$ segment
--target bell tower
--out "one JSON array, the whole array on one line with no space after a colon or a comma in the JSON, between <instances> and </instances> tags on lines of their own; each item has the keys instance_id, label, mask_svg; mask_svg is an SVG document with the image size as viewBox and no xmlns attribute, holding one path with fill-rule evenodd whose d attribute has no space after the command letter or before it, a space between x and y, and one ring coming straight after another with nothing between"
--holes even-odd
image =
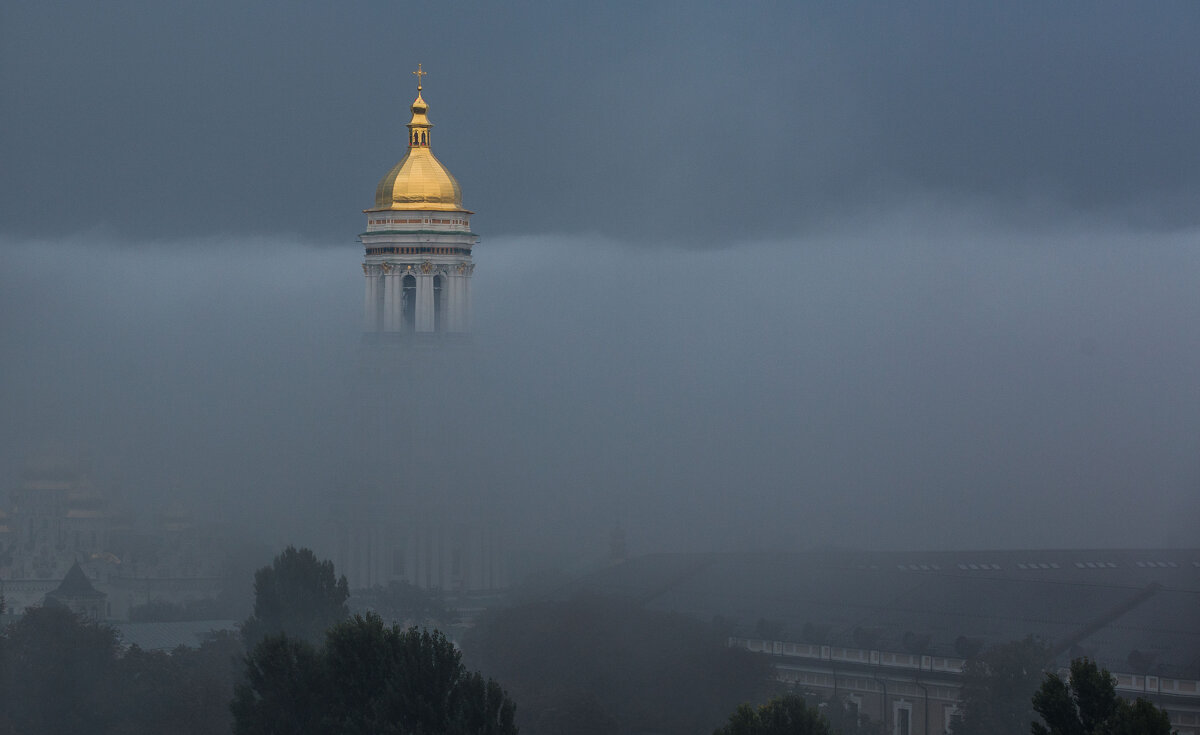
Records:
<instances>
[{"instance_id":1,"label":"bell tower","mask_svg":"<svg viewBox=\"0 0 1200 735\"><path fill-rule=\"evenodd\" d=\"M457 181L432 152L428 107L422 96L424 71L419 66L417 72L417 96L411 107L406 154L377 185L374 207L366 210L367 228L359 237L366 251L362 267L365 276L364 331L377 339L392 339L415 335L464 334L470 331L470 281L474 268L472 249L480 240L470 229L470 211L463 208L461 190Z\"/></svg>"},{"instance_id":2,"label":"bell tower","mask_svg":"<svg viewBox=\"0 0 1200 735\"><path fill-rule=\"evenodd\" d=\"M365 589L400 581L462 595L507 587L508 573L503 541L472 453L477 401L474 348L464 337L471 329L472 249L480 240L471 230L471 212L463 207L459 183L432 153L432 127L423 95L423 69L417 67L417 93L407 127L405 156L377 184L373 208L364 210L368 226L358 237L364 247L364 331L358 380L360 424L354 464L331 510L333 554L338 571L346 575L353 589Z\"/></svg>"}]
</instances>

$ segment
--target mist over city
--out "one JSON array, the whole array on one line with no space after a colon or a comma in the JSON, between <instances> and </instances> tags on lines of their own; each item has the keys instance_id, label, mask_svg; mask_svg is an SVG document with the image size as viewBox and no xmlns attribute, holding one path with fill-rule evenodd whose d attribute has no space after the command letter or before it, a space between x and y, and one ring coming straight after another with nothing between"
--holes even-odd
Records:
<instances>
[{"instance_id":1,"label":"mist over city","mask_svg":"<svg viewBox=\"0 0 1200 735\"><path fill-rule=\"evenodd\" d=\"M764 549L793 550L830 545L900 549L1187 545L1200 507L1200 387L1200 301L1193 297L1200 264L1192 233L1138 233L1078 225L1051 231L1006 230L983 215L907 210L801 240L747 242L716 250L646 249L601 238L540 236L487 239L479 248L476 329L469 354L475 369L460 388L478 399L465 413L456 473L468 493L508 511L538 543L588 539L601 554L611 525L627 526L631 546L641 551ZM6 460L11 468L47 443L66 443L135 500L154 506L181 500L194 512L227 520L250 519L280 536L308 531L355 477L357 351L361 313L354 251L261 239L200 241L131 247L80 236L57 243L10 242L5 249Z\"/></svg>"},{"instance_id":2,"label":"mist over city","mask_svg":"<svg viewBox=\"0 0 1200 735\"><path fill-rule=\"evenodd\" d=\"M293 5L16 3L0 8L0 586L8 650L38 650L36 615L57 605L115 636L113 666L137 669L139 651L185 667L190 655L237 662L215 678L210 731L269 732L242 670L280 632L332 658L335 631L371 621L445 631L465 662L513 695L481 725L423 725L461 732L712 732L743 701L767 711L801 695L839 733L949 732L988 733L970 697L974 672L1020 655L1034 674L1010 721L1029 731L1030 697L1044 675L1079 676L1077 660L1106 665L1122 698L1172 680L1170 725L1182 734L1200 725L1198 628L1200 485L1200 50L1200 9L1186 3L824 4ZM330 607L300 627L264 614L268 581L329 559L319 576ZM880 682L880 656L913 655L914 686L842 680L828 645ZM460 193L446 201L395 174L425 149ZM560 636L578 648L559 672L518 644ZM680 653L596 655L633 628L627 646L668 636ZM90 727L93 716L65 724L0 713L0 729ZM145 630L168 622L197 629L155 650ZM672 678L666 664L713 675L701 683ZM651 684L592 686L635 670ZM923 675L954 694L918 695ZM333 709L294 717L330 723ZM662 685L660 704L637 698ZM25 700L59 701L49 688Z\"/></svg>"}]
</instances>

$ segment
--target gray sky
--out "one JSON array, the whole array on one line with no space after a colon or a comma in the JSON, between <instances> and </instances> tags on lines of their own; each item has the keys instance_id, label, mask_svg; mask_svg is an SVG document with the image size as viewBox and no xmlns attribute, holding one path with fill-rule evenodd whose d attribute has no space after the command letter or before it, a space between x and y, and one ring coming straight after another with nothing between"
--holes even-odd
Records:
<instances>
[{"instance_id":1,"label":"gray sky","mask_svg":"<svg viewBox=\"0 0 1200 735\"><path fill-rule=\"evenodd\" d=\"M417 60L425 65L437 153L460 179L481 230L491 234L596 233L652 246L662 241L719 246L736 239L786 236L826 221L922 195L987 198L1035 221L1080 212L1162 229L1196 224L1200 173L1200 43L1200 7L1193 3L522 3L518 4L18 2L0 8L1 231L24 236L104 228L118 238L138 240L239 233L284 234L331 244L348 241L375 183L401 155Z\"/></svg>"},{"instance_id":2,"label":"gray sky","mask_svg":"<svg viewBox=\"0 0 1200 735\"><path fill-rule=\"evenodd\" d=\"M449 480L502 506L526 538L603 551L606 529L622 522L633 550L805 547L828 544L901 548L1191 545L1200 513L1200 260L1198 108L1200 13L1195 4L742 4L303 5L6 3L0 12L0 466L13 479L26 452L49 440L76 446L133 497L161 503L176 496L215 516L261 521L286 508L279 539L321 517L352 466L362 218L378 180L400 157L415 64L424 63L437 153L459 179L482 241L474 283L476 375L462 456Z\"/></svg>"}]
</instances>

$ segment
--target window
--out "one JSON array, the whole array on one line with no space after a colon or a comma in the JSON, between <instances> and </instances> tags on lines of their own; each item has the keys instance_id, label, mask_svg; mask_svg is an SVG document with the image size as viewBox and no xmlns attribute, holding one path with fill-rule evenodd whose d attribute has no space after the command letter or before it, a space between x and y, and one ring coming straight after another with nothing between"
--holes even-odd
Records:
<instances>
[{"instance_id":1,"label":"window","mask_svg":"<svg viewBox=\"0 0 1200 735\"><path fill-rule=\"evenodd\" d=\"M850 722L857 723L861 714L862 706L862 698L854 693L846 696L844 703L845 711Z\"/></svg>"},{"instance_id":2,"label":"window","mask_svg":"<svg viewBox=\"0 0 1200 735\"><path fill-rule=\"evenodd\" d=\"M402 314L404 329L411 332L415 330L416 294L416 278L410 274L405 276L402 281Z\"/></svg>"},{"instance_id":3,"label":"window","mask_svg":"<svg viewBox=\"0 0 1200 735\"><path fill-rule=\"evenodd\" d=\"M911 704L902 702L898 703L894 706L894 722L893 731L894 735L911 735Z\"/></svg>"},{"instance_id":4,"label":"window","mask_svg":"<svg viewBox=\"0 0 1200 735\"><path fill-rule=\"evenodd\" d=\"M944 716L943 723L943 730L948 735L952 733L954 721L954 717L958 714L958 709L956 705L948 704L943 707Z\"/></svg>"}]
</instances>

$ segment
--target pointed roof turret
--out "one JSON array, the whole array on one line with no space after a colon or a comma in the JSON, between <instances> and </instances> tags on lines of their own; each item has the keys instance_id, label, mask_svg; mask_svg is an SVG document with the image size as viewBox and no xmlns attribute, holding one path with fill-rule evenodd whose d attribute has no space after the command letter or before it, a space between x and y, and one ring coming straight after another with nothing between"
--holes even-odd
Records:
<instances>
[{"instance_id":1,"label":"pointed roof turret","mask_svg":"<svg viewBox=\"0 0 1200 735\"><path fill-rule=\"evenodd\" d=\"M65 576L63 581L51 594L60 597L64 596L75 597L100 594L91 583L82 569L78 561L76 561Z\"/></svg>"},{"instance_id":2,"label":"pointed roof turret","mask_svg":"<svg viewBox=\"0 0 1200 735\"><path fill-rule=\"evenodd\" d=\"M107 595L95 589L77 560L66 575L62 583L54 590L45 595L43 604L49 607L64 607L75 613L99 620L105 615Z\"/></svg>"}]
</instances>

